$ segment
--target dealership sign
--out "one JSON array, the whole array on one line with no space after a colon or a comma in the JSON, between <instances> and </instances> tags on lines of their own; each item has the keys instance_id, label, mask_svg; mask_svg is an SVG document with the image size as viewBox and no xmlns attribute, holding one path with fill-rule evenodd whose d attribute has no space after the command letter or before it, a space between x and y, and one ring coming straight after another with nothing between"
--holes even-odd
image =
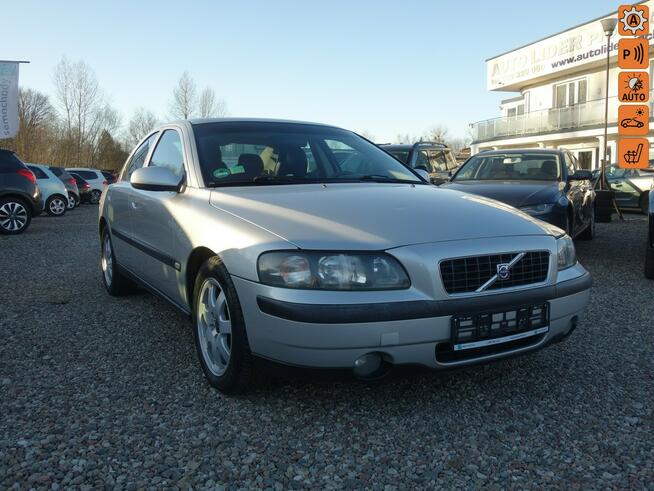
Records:
<instances>
[{"instance_id":1,"label":"dealership sign","mask_svg":"<svg viewBox=\"0 0 654 491\"><path fill-rule=\"evenodd\" d=\"M591 22L510 52L487 60L487 86L489 90L519 90L519 87L511 87L523 82L568 69L577 68L583 64L606 59L606 38L599 20ZM610 48L611 53L617 53L617 42L613 43ZM652 39L651 32L647 37L651 45Z\"/></svg>"},{"instance_id":2,"label":"dealership sign","mask_svg":"<svg viewBox=\"0 0 654 491\"><path fill-rule=\"evenodd\" d=\"M9 138L13 138L18 133L18 82L19 62L10 62L0 61L0 139Z\"/></svg>"}]
</instances>

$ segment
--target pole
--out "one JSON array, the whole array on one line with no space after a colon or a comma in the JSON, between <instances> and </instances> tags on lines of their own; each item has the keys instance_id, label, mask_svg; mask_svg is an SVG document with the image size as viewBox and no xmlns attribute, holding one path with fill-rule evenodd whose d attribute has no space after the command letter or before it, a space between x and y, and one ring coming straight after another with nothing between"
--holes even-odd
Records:
<instances>
[{"instance_id":1,"label":"pole","mask_svg":"<svg viewBox=\"0 0 654 491\"><path fill-rule=\"evenodd\" d=\"M607 34L607 45L606 68L605 98L604 132L604 157L601 162L600 183L600 189L604 190L608 189L605 173L606 169L606 165L608 144L608 111L609 89L609 71L610 65L609 56L611 33Z\"/></svg>"}]
</instances>

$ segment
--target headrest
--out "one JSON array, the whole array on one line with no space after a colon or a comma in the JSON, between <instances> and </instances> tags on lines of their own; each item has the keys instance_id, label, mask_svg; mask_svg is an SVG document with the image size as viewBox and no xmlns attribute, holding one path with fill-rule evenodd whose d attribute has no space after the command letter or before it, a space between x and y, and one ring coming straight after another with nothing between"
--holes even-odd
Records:
<instances>
[{"instance_id":1,"label":"headrest","mask_svg":"<svg viewBox=\"0 0 654 491\"><path fill-rule=\"evenodd\" d=\"M260 156L256 154L252 154L244 153L239 156L238 161L238 165L240 165L244 168L246 175L255 177L260 175L263 173L264 165L262 160Z\"/></svg>"},{"instance_id":2,"label":"headrest","mask_svg":"<svg viewBox=\"0 0 654 491\"><path fill-rule=\"evenodd\" d=\"M300 147L286 147L281 150L279 156L279 163L277 173L278 176L285 176L304 177L307 172L307 158L305 153Z\"/></svg>"}]
</instances>

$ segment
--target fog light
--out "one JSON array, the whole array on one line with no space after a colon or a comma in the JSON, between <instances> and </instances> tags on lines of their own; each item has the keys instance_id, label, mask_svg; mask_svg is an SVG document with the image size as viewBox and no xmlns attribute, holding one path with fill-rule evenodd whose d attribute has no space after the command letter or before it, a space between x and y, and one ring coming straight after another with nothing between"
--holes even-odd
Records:
<instances>
[{"instance_id":1,"label":"fog light","mask_svg":"<svg viewBox=\"0 0 654 491\"><path fill-rule=\"evenodd\" d=\"M373 376L378 372L382 364L382 357L377 353L368 353L355 360L353 369L355 377L365 378Z\"/></svg>"}]
</instances>

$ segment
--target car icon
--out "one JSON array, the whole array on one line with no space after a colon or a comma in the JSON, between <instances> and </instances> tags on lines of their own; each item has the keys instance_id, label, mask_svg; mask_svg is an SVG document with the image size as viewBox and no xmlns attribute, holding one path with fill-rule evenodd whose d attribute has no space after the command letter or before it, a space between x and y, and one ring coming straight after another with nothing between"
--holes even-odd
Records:
<instances>
[{"instance_id":1,"label":"car icon","mask_svg":"<svg viewBox=\"0 0 654 491\"><path fill-rule=\"evenodd\" d=\"M626 118L621 121L621 126L624 128L632 127L635 128L641 128L645 125L644 124L643 122L638 120L635 118Z\"/></svg>"}]
</instances>

